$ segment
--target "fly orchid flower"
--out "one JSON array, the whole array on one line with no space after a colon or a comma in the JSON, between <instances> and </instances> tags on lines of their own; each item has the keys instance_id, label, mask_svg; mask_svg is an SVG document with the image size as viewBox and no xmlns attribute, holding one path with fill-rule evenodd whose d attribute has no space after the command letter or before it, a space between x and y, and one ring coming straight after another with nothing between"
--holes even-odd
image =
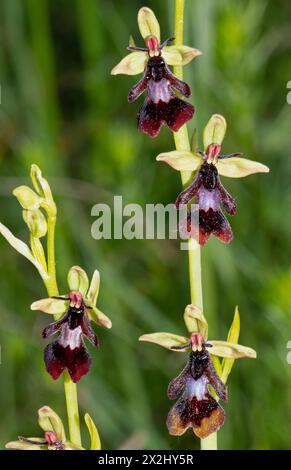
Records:
<instances>
[{"instance_id":1,"label":"fly orchid flower","mask_svg":"<svg viewBox=\"0 0 291 470\"><path fill-rule=\"evenodd\" d=\"M78 446L67 440L64 427L61 419L49 406L44 406L38 410L38 421L39 425L44 432L43 437L27 437L19 436L17 441L10 442L5 445L6 449L21 450L86 450L82 447ZM100 450L101 446L99 434L97 429L92 419L87 412L84 417L85 422L90 435L91 445L91 450Z\"/></svg>"},{"instance_id":2,"label":"fly orchid flower","mask_svg":"<svg viewBox=\"0 0 291 470\"><path fill-rule=\"evenodd\" d=\"M19 436L17 441L8 442L5 446L7 449L20 450L83 450L83 448L77 446L66 440L65 430L62 422L59 416L48 406L45 406L38 410L38 421L39 425L44 432L43 437L30 437L28 438Z\"/></svg>"},{"instance_id":3,"label":"fly orchid flower","mask_svg":"<svg viewBox=\"0 0 291 470\"><path fill-rule=\"evenodd\" d=\"M184 318L189 334L188 338L168 333L156 333L143 335L138 339L157 344L172 351L190 353L185 367L179 375L170 382L168 389L168 396L170 400L179 399L168 413L167 426L170 434L180 436L191 427L196 436L203 439L212 433L218 431L225 422L225 412L218 402L218 398L226 402L228 397L227 388L225 384L235 359L245 357L256 358L256 353L253 349L237 344L240 326L239 314L237 308L228 336L228 341L207 340L208 330L208 324L200 309L193 305L188 305L185 310ZM222 364L217 357L224 358ZM215 394L210 391L209 386L213 388Z\"/></svg>"},{"instance_id":4,"label":"fly orchid flower","mask_svg":"<svg viewBox=\"0 0 291 470\"><path fill-rule=\"evenodd\" d=\"M192 105L179 98L174 91L175 89L187 98L191 95L191 88L184 82L175 77L169 68L169 65L184 65L202 53L198 50L185 46L168 45L173 41L173 37L160 44L160 29L159 24L153 12L148 8L140 8L138 15L139 29L146 43L145 49L131 44L128 48L131 52L110 72L114 75L122 73L132 75L144 72L141 80L133 86L128 95L128 102L135 101L146 90L147 96L137 118L138 124L138 129L153 138L157 136L164 122L173 131L178 131L180 127L193 117L195 109Z\"/></svg>"},{"instance_id":5,"label":"fly orchid flower","mask_svg":"<svg viewBox=\"0 0 291 470\"><path fill-rule=\"evenodd\" d=\"M87 275L80 267L74 267L69 271L68 278L68 282L70 287L70 291L69 295L54 297L37 301L31 305L31 310L39 310L46 313L57 315L59 318L44 329L42 334L43 338L47 338L58 332L59 336L55 341L47 345L44 351L44 359L47 371L49 372L53 379L57 379L65 369L67 369L73 381L78 382L82 376L87 374L91 365L91 357L84 343L84 335L90 341L95 348L99 348L99 341L97 336L90 326L91 320L104 327L111 328L112 324L109 318L96 307L96 303L99 290L100 278L98 270L94 272L90 287Z\"/></svg>"},{"instance_id":6,"label":"fly orchid flower","mask_svg":"<svg viewBox=\"0 0 291 470\"><path fill-rule=\"evenodd\" d=\"M212 233L222 242L229 243L233 237L232 229L221 209L221 206L229 215L234 215L236 211L236 204L234 199L222 185L219 175L235 178L239 178L256 173L269 173L269 168L261 163L246 159L241 157L241 153L234 153L227 155L221 155L221 146L226 130L226 121L222 115L213 115L206 126L203 133L204 151L174 151L161 154L157 156L157 161L164 161L178 171L197 172L192 182L178 197L175 204L177 208L187 204L195 197L199 208L198 227L195 222L196 209L189 210L187 217L181 224L181 231L183 235L187 233L194 238L198 238L199 243L204 246Z\"/></svg>"}]
</instances>

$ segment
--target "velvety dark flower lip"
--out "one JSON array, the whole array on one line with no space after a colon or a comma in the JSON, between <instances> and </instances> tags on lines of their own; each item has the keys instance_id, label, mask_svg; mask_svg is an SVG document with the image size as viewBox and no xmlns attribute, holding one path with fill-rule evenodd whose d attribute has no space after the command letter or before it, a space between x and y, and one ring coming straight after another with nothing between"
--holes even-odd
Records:
<instances>
[{"instance_id":1,"label":"velvety dark flower lip","mask_svg":"<svg viewBox=\"0 0 291 470\"><path fill-rule=\"evenodd\" d=\"M208 387L211 385L219 398L226 402L228 397L226 385L220 379L216 371L211 358L207 350L208 346L200 333L192 333L190 342L192 349L186 366L178 376L170 382L168 389L168 397L172 400L176 399L181 396L169 412L167 419L167 427L171 435L182 435L188 428L192 427L194 433L200 438L205 438L212 433L218 431L224 423L225 417L225 412L210 392ZM186 348L190 345L185 345Z\"/></svg>"},{"instance_id":2,"label":"velvety dark flower lip","mask_svg":"<svg viewBox=\"0 0 291 470\"><path fill-rule=\"evenodd\" d=\"M236 204L234 199L223 186L220 180L216 166L213 162L218 158L219 146L211 146L209 153L205 155L205 160L197 172L192 183L177 197L175 204L178 209L183 205L188 204L194 197L199 207L197 215L197 208L189 209L186 219L181 222L180 231L183 236L190 236L198 240L201 245L204 245L212 234L224 243L229 243L233 238L233 233L230 224L221 210L221 206L229 215L235 215L236 211ZM196 220L200 222L197 225Z\"/></svg>"},{"instance_id":3,"label":"velvety dark flower lip","mask_svg":"<svg viewBox=\"0 0 291 470\"><path fill-rule=\"evenodd\" d=\"M83 341L83 337L86 336L95 348L99 348L99 341L97 336L90 326L90 321L86 310L91 307L86 306L81 292L71 292L67 300L69 300L69 307L67 311L61 319L49 325L44 329L42 334L43 338L47 338L58 332L59 335L56 341L46 346L44 353L44 358L47 370L55 381L66 368L75 383L80 380L82 376L88 373L91 363L91 357Z\"/></svg>"},{"instance_id":4,"label":"velvety dark flower lip","mask_svg":"<svg viewBox=\"0 0 291 470\"><path fill-rule=\"evenodd\" d=\"M179 92L186 97L191 96L191 89L186 83L178 79L170 70L161 53L162 49L170 40L165 41L162 45L158 45L158 41L155 36L151 36L146 40L147 49L130 47L130 50L147 50L149 56L143 76L139 82L133 86L128 95L128 102L134 101L145 91L147 91L147 96L137 118L138 124L138 129L153 138L157 136L163 124L167 124L170 129L175 132L179 130L181 126L193 117L195 109L191 104L179 98L174 91L175 90Z\"/></svg>"}]
</instances>

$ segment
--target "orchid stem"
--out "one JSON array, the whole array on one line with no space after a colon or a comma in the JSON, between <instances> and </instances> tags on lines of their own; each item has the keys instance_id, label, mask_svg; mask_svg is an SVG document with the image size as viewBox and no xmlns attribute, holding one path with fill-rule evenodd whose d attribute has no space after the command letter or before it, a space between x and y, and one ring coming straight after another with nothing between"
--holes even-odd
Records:
<instances>
[{"instance_id":1,"label":"orchid stem","mask_svg":"<svg viewBox=\"0 0 291 470\"><path fill-rule=\"evenodd\" d=\"M202 279L201 270L201 250L200 246L196 240L190 238L188 242L189 274L190 285L191 303L203 310ZM174 13L174 29L175 45L183 45L184 39L184 0L175 0ZM175 146L177 150L191 151L187 127L185 124L178 132L174 133ZM217 450L217 433L213 433L205 439L201 439L201 450ZM185 187L191 178L192 173L184 170L181 174L182 185ZM181 81L183 78L183 66L174 66L174 73Z\"/></svg>"},{"instance_id":2,"label":"orchid stem","mask_svg":"<svg viewBox=\"0 0 291 470\"><path fill-rule=\"evenodd\" d=\"M63 375L66 404L70 439L72 443L80 447L81 447L81 440L79 416L77 392L77 388L76 384L72 382L68 373L64 371ZM52 216L48 215L47 249L47 254L48 274L49 278L45 283L49 296L58 296L59 292L57 284L56 275L55 248L55 234L56 216ZM58 319L56 315L54 319Z\"/></svg>"}]
</instances>

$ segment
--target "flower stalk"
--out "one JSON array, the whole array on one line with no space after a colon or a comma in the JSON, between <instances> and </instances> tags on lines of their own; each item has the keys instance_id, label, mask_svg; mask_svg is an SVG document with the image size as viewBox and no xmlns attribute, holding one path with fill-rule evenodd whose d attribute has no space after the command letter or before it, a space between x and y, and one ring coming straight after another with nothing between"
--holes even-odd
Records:
<instances>
[{"instance_id":1,"label":"flower stalk","mask_svg":"<svg viewBox=\"0 0 291 470\"><path fill-rule=\"evenodd\" d=\"M201 248L198 242L191 237L188 241L189 276L190 286L190 293L191 303L197 306L203 311L202 271L201 270ZM179 46L184 43L184 0L175 0L174 13L174 29L175 45ZM174 138L176 150L190 151L190 144L187 126L185 123L178 132L174 133ZM217 433L213 433L205 439L200 439L201 445L201 450L217 450ZM191 178L192 172L184 170L185 171L181 171L181 178L183 187L185 187ZM183 80L183 65L174 66L174 74L181 80Z\"/></svg>"},{"instance_id":2,"label":"flower stalk","mask_svg":"<svg viewBox=\"0 0 291 470\"><path fill-rule=\"evenodd\" d=\"M0 223L0 232L6 239L14 249L27 258L37 269L42 279L50 297L59 296L56 274L55 247L55 231L57 216L57 209L48 182L42 175L41 170L34 163L31 168L31 178L34 188L34 190L27 186L21 186L14 189L13 194L18 200L23 209L23 218L28 227L30 233L28 245L14 236L7 227ZM81 440L78 405L77 392L76 384L72 382L68 373L64 370L63 377L70 438L70 442L77 447L81 447ZM46 237L46 252L41 241L42 237ZM55 320L59 320L59 314L57 311L54 316Z\"/></svg>"},{"instance_id":3,"label":"flower stalk","mask_svg":"<svg viewBox=\"0 0 291 470\"><path fill-rule=\"evenodd\" d=\"M70 440L74 445L82 447L80 428L78 401L77 392L77 386L71 379L67 371L64 371L63 376L65 397L67 413ZM47 214L47 267L48 279L44 281L48 294L50 297L59 295L59 291L57 283L56 274L55 247L55 238L56 216L57 212L54 203L50 211L49 206L46 210ZM57 313L54 317L56 321L59 316Z\"/></svg>"}]
</instances>

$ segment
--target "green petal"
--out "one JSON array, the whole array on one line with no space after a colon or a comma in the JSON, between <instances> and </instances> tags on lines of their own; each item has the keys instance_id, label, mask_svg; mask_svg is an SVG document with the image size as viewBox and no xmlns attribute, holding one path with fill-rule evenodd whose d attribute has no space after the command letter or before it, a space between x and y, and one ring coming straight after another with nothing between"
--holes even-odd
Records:
<instances>
[{"instance_id":1,"label":"green petal","mask_svg":"<svg viewBox=\"0 0 291 470\"><path fill-rule=\"evenodd\" d=\"M19 440L15 441L11 441L4 445L6 449L17 450L47 450L47 446L45 445L39 445L26 442ZM27 438L36 442L44 442L44 438L32 437Z\"/></svg>"},{"instance_id":2,"label":"green petal","mask_svg":"<svg viewBox=\"0 0 291 470\"><path fill-rule=\"evenodd\" d=\"M201 333L201 334L205 340L207 340L208 334L208 324L200 308L192 304L189 304L185 309L184 316L184 320L187 328L190 333L197 332Z\"/></svg>"},{"instance_id":3,"label":"green petal","mask_svg":"<svg viewBox=\"0 0 291 470\"><path fill-rule=\"evenodd\" d=\"M195 57L202 55L202 52L197 49L189 47L184 45L180 46L173 45L171 46L167 46L163 49L162 54L167 64L173 66L185 65L192 61Z\"/></svg>"},{"instance_id":4,"label":"green petal","mask_svg":"<svg viewBox=\"0 0 291 470\"><path fill-rule=\"evenodd\" d=\"M112 323L110 319L102 312L97 308L96 307L92 307L92 309L88 309L88 314L90 318L91 321L93 321L99 325L108 329L109 329L112 327Z\"/></svg>"},{"instance_id":5,"label":"green petal","mask_svg":"<svg viewBox=\"0 0 291 470\"><path fill-rule=\"evenodd\" d=\"M60 314L66 311L68 306L68 301L66 301L59 299L45 298L39 300L32 303L30 308L34 311L40 311L49 314L55 315Z\"/></svg>"},{"instance_id":6,"label":"green petal","mask_svg":"<svg viewBox=\"0 0 291 470\"><path fill-rule=\"evenodd\" d=\"M159 44L160 42L160 28L159 23L154 13L151 9L146 7L142 7L139 11L138 14L137 19L140 32L142 37L145 39L152 35L156 36L158 40Z\"/></svg>"},{"instance_id":7,"label":"green petal","mask_svg":"<svg viewBox=\"0 0 291 470\"><path fill-rule=\"evenodd\" d=\"M221 145L223 141L226 131L227 126L226 121L224 117L218 114L211 115L211 117L203 131L203 139L204 149L206 150L210 144L217 144Z\"/></svg>"},{"instance_id":8,"label":"green petal","mask_svg":"<svg viewBox=\"0 0 291 470\"><path fill-rule=\"evenodd\" d=\"M85 297L88 290L89 284L89 282L88 277L86 273L81 267L77 266L72 266L74 267L71 267L68 273L68 283L70 290L70 291L74 291L79 292Z\"/></svg>"},{"instance_id":9,"label":"green petal","mask_svg":"<svg viewBox=\"0 0 291 470\"><path fill-rule=\"evenodd\" d=\"M265 165L261 163L247 159L238 157L232 157L227 159L222 160L218 160L217 164L217 168L220 175L233 178L239 178L247 176L252 174L259 173L269 173L269 168Z\"/></svg>"},{"instance_id":10,"label":"green petal","mask_svg":"<svg viewBox=\"0 0 291 470\"><path fill-rule=\"evenodd\" d=\"M195 171L201 166L202 162L202 158L200 154L184 151L179 151L175 151L167 152L159 154L156 158L157 161L161 161L166 163L176 170L179 171Z\"/></svg>"},{"instance_id":11,"label":"green petal","mask_svg":"<svg viewBox=\"0 0 291 470\"><path fill-rule=\"evenodd\" d=\"M96 306L98 296L99 292L100 284L100 274L98 270L95 270L93 274L89 289L87 294L86 297L92 304L94 306Z\"/></svg>"},{"instance_id":12,"label":"green petal","mask_svg":"<svg viewBox=\"0 0 291 470\"><path fill-rule=\"evenodd\" d=\"M40 427L46 432L51 431L55 433L58 438L61 442L65 442L66 438L64 429L63 424L60 418L50 407L46 406L44 406L38 410L38 415L39 417L38 422Z\"/></svg>"},{"instance_id":13,"label":"green petal","mask_svg":"<svg viewBox=\"0 0 291 470\"><path fill-rule=\"evenodd\" d=\"M26 258L36 267L39 272L42 279L46 280L48 279L48 275L44 270L40 263L35 259L30 250L27 244L15 237L9 229L1 223L0 224L0 232L8 242L17 252L21 254Z\"/></svg>"},{"instance_id":14,"label":"green petal","mask_svg":"<svg viewBox=\"0 0 291 470\"><path fill-rule=\"evenodd\" d=\"M101 443L99 434L97 429L92 419L88 413L86 413L84 419L90 435L91 441L90 451L91 450L101 450Z\"/></svg>"},{"instance_id":15,"label":"green petal","mask_svg":"<svg viewBox=\"0 0 291 470\"><path fill-rule=\"evenodd\" d=\"M170 350L174 347L182 346L188 343L189 343L189 338L188 338L174 334L163 332L157 332L159 333L146 334L139 337L139 340L156 344ZM178 350L178 352L185 352L185 350Z\"/></svg>"},{"instance_id":16,"label":"green petal","mask_svg":"<svg viewBox=\"0 0 291 470\"><path fill-rule=\"evenodd\" d=\"M213 346L209 348L209 353L220 357L237 359L245 357L250 358L257 358L256 351L251 348L234 343L228 342L226 341L213 340L207 342Z\"/></svg>"},{"instance_id":17,"label":"green petal","mask_svg":"<svg viewBox=\"0 0 291 470\"><path fill-rule=\"evenodd\" d=\"M148 59L148 56L146 52L139 51L135 51L125 56L111 71L111 75L123 74L128 75L135 75L143 73Z\"/></svg>"}]
</instances>

